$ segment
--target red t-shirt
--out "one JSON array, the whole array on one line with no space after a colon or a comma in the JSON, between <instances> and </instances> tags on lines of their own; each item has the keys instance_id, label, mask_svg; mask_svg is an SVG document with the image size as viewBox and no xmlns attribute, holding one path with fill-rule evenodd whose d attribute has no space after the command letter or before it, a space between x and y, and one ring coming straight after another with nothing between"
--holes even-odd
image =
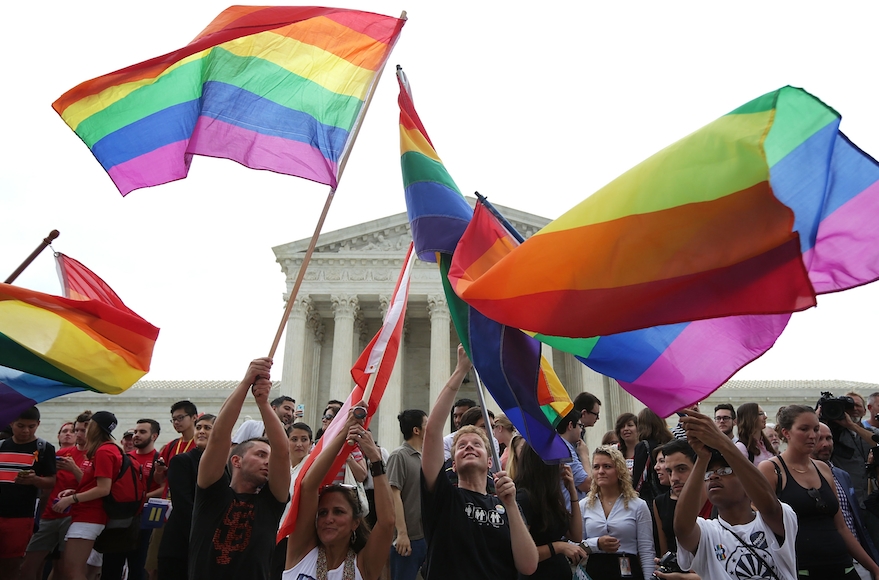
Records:
<instances>
[{"instance_id":1,"label":"red t-shirt","mask_svg":"<svg viewBox=\"0 0 879 580\"><path fill-rule=\"evenodd\" d=\"M69 489L77 489L79 485L73 473L65 470L58 469L56 473L56 483L52 490L40 519L52 520L67 517L69 514L55 512L52 508L60 492ZM76 465L82 469L83 463L86 459L85 451L81 451L75 446L59 449L55 456L62 457L71 457Z\"/></svg>"},{"instance_id":2,"label":"red t-shirt","mask_svg":"<svg viewBox=\"0 0 879 580\"><path fill-rule=\"evenodd\" d=\"M150 476L152 473L154 460L157 451L153 450L143 454L139 453L136 449L128 453L130 458L134 461L141 465L145 478L148 478L148 486L147 493L151 492L159 488L159 485Z\"/></svg>"},{"instance_id":3,"label":"red t-shirt","mask_svg":"<svg viewBox=\"0 0 879 580\"><path fill-rule=\"evenodd\" d=\"M99 447L91 461L82 465L83 476L77 491L77 495L96 487L98 478L108 478L113 482L121 469L122 457L122 451L114 442L106 442ZM72 522L77 522L101 524L106 524L108 519L103 507L103 497L88 501L75 503L71 507Z\"/></svg>"}]
</instances>

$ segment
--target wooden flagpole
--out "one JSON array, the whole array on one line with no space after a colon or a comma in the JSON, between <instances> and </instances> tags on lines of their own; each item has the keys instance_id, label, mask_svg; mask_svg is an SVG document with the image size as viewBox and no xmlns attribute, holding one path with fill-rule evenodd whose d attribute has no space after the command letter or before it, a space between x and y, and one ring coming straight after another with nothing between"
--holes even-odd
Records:
<instances>
[{"instance_id":1,"label":"wooden flagpole","mask_svg":"<svg viewBox=\"0 0 879 580\"><path fill-rule=\"evenodd\" d=\"M336 186L330 189L322 211L311 239L293 287L287 300L286 306L269 352L268 357L273 358L279 345L283 332L302 283L331 204L353 147L384 70L384 65L378 73L365 102L363 109L352 132L352 136L339 164ZM406 20L406 11L403 11L399 19Z\"/></svg>"},{"instance_id":2,"label":"wooden flagpole","mask_svg":"<svg viewBox=\"0 0 879 580\"><path fill-rule=\"evenodd\" d=\"M33 261L46 247L50 245L53 240L57 238L60 234L58 230L52 230L42 242L16 269L3 283L10 284L33 262Z\"/></svg>"}]
</instances>

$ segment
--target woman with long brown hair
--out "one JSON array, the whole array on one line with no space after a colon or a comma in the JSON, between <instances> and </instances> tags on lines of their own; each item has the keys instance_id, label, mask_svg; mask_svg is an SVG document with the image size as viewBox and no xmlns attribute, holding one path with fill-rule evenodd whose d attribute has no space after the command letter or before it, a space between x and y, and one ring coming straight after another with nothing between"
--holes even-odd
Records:
<instances>
[{"instance_id":1,"label":"woman with long brown hair","mask_svg":"<svg viewBox=\"0 0 879 580\"><path fill-rule=\"evenodd\" d=\"M122 462L122 450L115 442L111 434L117 425L116 416L104 410L92 414L86 433L86 460L82 466L83 475L77 488L65 490L59 493L59 500L52 509L61 514L70 507L71 523L66 536L66 542L59 568L63 580L86 580L87 561L95 541L109 520L103 505L103 498L110 493L113 480L120 471Z\"/></svg>"},{"instance_id":2,"label":"woman with long brown hair","mask_svg":"<svg viewBox=\"0 0 879 580\"><path fill-rule=\"evenodd\" d=\"M655 568L654 559L653 524L647 503L638 497L632 486L630 474L620 451L612 446L601 446L595 450L593 457L591 490L579 504L583 517L583 536L592 553L587 561L586 572L593 578L607 580L630 578L649 580Z\"/></svg>"},{"instance_id":3,"label":"woman with long brown hair","mask_svg":"<svg viewBox=\"0 0 879 580\"><path fill-rule=\"evenodd\" d=\"M751 462L757 465L775 456L771 443L763 432L766 425L766 414L757 403L745 403L738 408L736 412L737 421L738 441L736 445L743 454L748 457Z\"/></svg>"},{"instance_id":4,"label":"woman with long brown hair","mask_svg":"<svg viewBox=\"0 0 879 580\"><path fill-rule=\"evenodd\" d=\"M615 425L615 432L619 442L618 447L625 460L626 467L631 475L633 471L635 448L639 440L638 435L638 419L633 413L624 413L617 417Z\"/></svg>"},{"instance_id":5,"label":"woman with long brown hair","mask_svg":"<svg viewBox=\"0 0 879 580\"><path fill-rule=\"evenodd\" d=\"M777 497L796 511L799 526L796 538L796 547L798 578L806 580L855 580L860 578L853 566L852 557L862 564L875 578L879 578L879 567L863 549L844 521L831 469L825 462L812 460L811 455L817 441L819 430L818 416L810 406L790 405L779 415L779 424L789 445L783 453L760 464L758 468L776 490Z\"/></svg>"},{"instance_id":6,"label":"woman with long brown hair","mask_svg":"<svg viewBox=\"0 0 879 580\"><path fill-rule=\"evenodd\" d=\"M637 416L638 433L639 441L635 447L633 461L633 487L650 506L654 498L668 489L661 486L652 461L652 453L654 449L672 440L673 436L665 421L648 408L644 408Z\"/></svg>"}]
</instances>

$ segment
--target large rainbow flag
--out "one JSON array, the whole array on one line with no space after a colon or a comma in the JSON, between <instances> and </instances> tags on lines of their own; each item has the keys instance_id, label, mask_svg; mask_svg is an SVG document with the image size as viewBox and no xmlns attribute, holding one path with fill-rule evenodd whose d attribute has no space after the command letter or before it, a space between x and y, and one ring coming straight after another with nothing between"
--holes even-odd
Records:
<instances>
[{"instance_id":1,"label":"large rainbow flag","mask_svg":"<svg viewBox=\"0 0 879 580\"><path fill-rule=\"evenodd\" d=\"M193 154L231 159L253 169L264 169L305 178L336 187L340 162L352 144L352 130L364 110L364 104L401 31L404 20L356 10L310 7L234 6L225 10L189 44L178 50L80 84L55 101L52 106L87 145L123 195L137 189L186 178Z\"/></svg>"},{"instance_id":2,"label":"large rainbow flag","mask_svg":"<svg viewBox=\"0 0 879 580\"><path fill-rule=\"evenodd\" d=\"M572 353L593 369L618 380L623 387L663 416L708 394L773 345L793 312L814 303L814 295L847 289L879 279L879 231L871 219L879 209L879 164L838 132L840 115L804 90L786 87L752 101L642 163L552 223L479 276L461 285L463 298L493 318L519 323L551 346Z\"/></svg>"},{"instance_id":3,"label":"large rainbow flag","mask_svg":"<svg viewBox=\"0 0 879 580\"><path fill-rule=\"evenodd\" d=\"M540 354L540 343L515 328L507 327L485 317L465 304L452 290L447 276L454 250L474 214L442 163L414 107L408 83L402 71L398 66L401 149L401 163L408 213L416 250L421 258L438 263L452 320L462 344L489 392L517 429L545 461L557 461L569 458L569 451L553 427L574 407L569 396L549 363Z\"/></svg>"},{"instance_id":4,"label":"large rainbow flag","mask_svg":"<svg viewBox=\"0 0 879 580\"><path fill-rule=\"evenodd\" d=\"M59 267L65 274L62 279L78 279L79 299L59 297L0 283L0 421L1 425L15 419L22 411L40 402L74 392L86 390L118 395L139 380L149 369L153 349L159 330L127 308L94 296L87 288L110 287L77 261L59 259ZM71 295L71 289L65 284L65 294Z\"/></svg>"}]
</instances>

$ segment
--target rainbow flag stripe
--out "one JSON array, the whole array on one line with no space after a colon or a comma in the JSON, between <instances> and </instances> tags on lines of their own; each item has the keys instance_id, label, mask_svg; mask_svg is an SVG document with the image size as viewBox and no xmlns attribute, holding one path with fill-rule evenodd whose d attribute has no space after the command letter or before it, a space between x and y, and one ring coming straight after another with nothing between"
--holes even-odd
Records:
<instances>
[{"instance_id":1,"label":"rainbow flag stripe","mask_svg":"<svg viewBox=\"0 0 879 580\"><path fill-rule=\"evenodd\" d=\"M309 7L232 6L220 14L196 39L181 49L80 84L53 102L53 107L86 144L123 194L186 177L193 154L231 159L253 169L264 169L308 179L336 187L340 161L351 144L352 130L363 110L365 99L390 54L405 21L362 11Z\"/></svg>"},{"instance_id":2,"label":"rainbow flag stripe","mask_svg":"<svg viewBox=\"0 0 879 580\"><path fill-rule=\"evenodd\" d=\"M731 115L757 115L770 111L774 113L761 145L769 172L769 187L775 198L788 207L792 217L791 230L797 235L799 257L815 295L843 290L879 279L879 235L872 218L879 210L879 163L853 145L839 130L840 115L804 91L787 87L764 96L734 111ZM663 417L710 394L740 369L770 349L790 319L790 312L729 316L678 322L579 339L584 333L571 333L569 337L535 334L537 338L555 348L569 352L596 371L614 378L627 390ZM461 292L466 295L476 283L481 284L488 278L479 268L466 268L459 275ZM657 168L658 189L667 179L681 179L687 175L662 176ZM469 262L474 264L490 258L480 257L478 247ZM571 316L579 316L581 305L569 304ZM741 147L740 141L728 143L731 155ZM456 259L469 251L461 243L456 252ZM577 256L568 251L567 258L576 263ZM490 246L496 250L504 244L499 241ZM528 241L510 255L527 247ZM665 296L669 302L678 300L672 296ZM630 236L637 237L641 232L633 231Z\"/></svg>"},{"instance_id":3,"label":"rainbow flag stripe","mask_svg":"<svg viewBox=\"0 0 879 580\"><path fill-rule=\"evenodd\" d=\"M401 165L407 209L413 240L418 258L423 261L437 262L436 253L451 254L465 229L473 212L439 157L415 108L408 90L408 83L402 71L398 66L400 121Z\"/></svg>"},{"instance_id":4,"label":"rainbow flag stripe","mask_svg":"<svg viewBox=\"0 0 879 580\"><path fill-rule=\"evenodd\" d=\"M6 284L0 284L0 399L4 402L0 414L0 423L14 419L21 410L42 401L75 391L88 390L110 394L119 394L140 379L149 369L153 349L159 330L136 315L97 300L74 300L41 293Z\"/></svg>"}]
</instances>

